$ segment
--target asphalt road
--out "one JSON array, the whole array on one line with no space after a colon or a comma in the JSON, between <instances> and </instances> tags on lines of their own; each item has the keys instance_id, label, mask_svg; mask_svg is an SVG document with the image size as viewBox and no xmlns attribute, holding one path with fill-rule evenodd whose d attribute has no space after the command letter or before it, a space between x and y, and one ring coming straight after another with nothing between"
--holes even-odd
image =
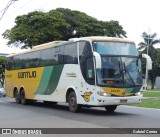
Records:
<instances>
[{"instance_id":1,"label":"asphalt road","mask_svg":"<svg viewBox=\"0 0 160 137\"><path fill-rule=\"evenodd\" d=\"M133 107L125 106L119 106L114 113L107 113L104 108L85 108L79 113L74 113L70 112L67 105L65 104L60 104L47 106L45 105L41 102L34 103L29 105L24 105L16 104L14 100L10 98L6 97L7 98L0 98L0 128L160 128L160 109L150 109ZM137 135L131 135L136 137L143 136L152 136L147 134L147 135L143 134L139 135L135 134ZM124 137L128 135L116 135L119 136L123 136ZM106 135L109 136L114 137L115 135ZM84 135L88 137L90 135ZM104 135L100 135L98 136L102 136ZM72 135L67 135L70 136ZM96 136L98 135L93 135ZM156 136L158 135L153 135Z\"/></svg>"}]
</instances>

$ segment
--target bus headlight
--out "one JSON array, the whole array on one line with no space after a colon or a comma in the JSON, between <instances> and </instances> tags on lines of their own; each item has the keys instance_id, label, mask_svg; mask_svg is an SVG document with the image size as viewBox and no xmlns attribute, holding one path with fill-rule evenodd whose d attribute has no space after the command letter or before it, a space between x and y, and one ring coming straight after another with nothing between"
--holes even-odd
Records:
<instances>
[{"instance_id":1,"label":"bus headlight","mask_svg":"<svg viewBox=\"0 0 160 137\"><path fill-rule=\"evenodd\" d=\"M97 94L101 96L107 96L105 97L111 96L111 94L104 92L98 91Z\"/></svg>"},{"instance_id":2,"label":"bus headlight","mask_svg":"<svg viewBox=\"0 0 160 137\"><path fill-rule=\"evenodd\" d=\"M139 96L142 95L143 92L139 92L135 93L135 96Z\"/></svg>"}]
</instances>

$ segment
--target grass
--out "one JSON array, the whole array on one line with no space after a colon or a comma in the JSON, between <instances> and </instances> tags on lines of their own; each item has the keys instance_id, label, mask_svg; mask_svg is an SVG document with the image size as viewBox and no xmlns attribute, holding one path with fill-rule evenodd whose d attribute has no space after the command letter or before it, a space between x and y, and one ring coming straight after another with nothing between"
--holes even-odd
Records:
<instances>
[{"instance_id":1,"label":"grass","mask_svg":"<svg viewBox=\"0 0 160 137\"><path fill-rule=\"evenodd\" d=\"M129 106L132 106L142 107L149 108L156 108L160 109L160 99L145 99L141 102L143 103L137 104L133 104Z\"/></svg>"},{"instance_id":2,"label":"grass","mask_svg":"<svg viewBox=\"0 0 160 137\"><path fill-rule=\"evenodd\" d=\"M150 98L145 98L141 101L143 102L139 104L131 104L130 106L144 107L147 108L156 108L160 109L160 91L159 93L160 89L156 90L148 91L143 92L143 97L152 97Z\"/></svg>"},{"instance_id":3,"label":"grass","mask_svg":"<svg viewBox=\"0 0 160 137\"><path fill-rule=\"evenodd\" d=\"M143 97L160 97L160 92L154 92L150 91L152 92L145 91L144 93L143 91Z\"/></svg>"}]
</instances>

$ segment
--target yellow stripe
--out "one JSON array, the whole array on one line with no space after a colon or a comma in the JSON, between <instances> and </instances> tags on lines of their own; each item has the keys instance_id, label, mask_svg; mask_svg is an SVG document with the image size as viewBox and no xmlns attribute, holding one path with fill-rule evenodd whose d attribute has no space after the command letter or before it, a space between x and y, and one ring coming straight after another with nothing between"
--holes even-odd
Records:
<instances>
[{"instance_id":1,"label":"yellow stripe","mask_svg":"<svg viewBox=\"0 0 160 137\"><path fill-rule=\"evenodd\" d=\"M132 94L133 93L125 93L126 89L127 88L114 88L106 87L102 87L103 90L107 93L108 93L118 96L128 96Z\"/></svg>"}]
</instances>

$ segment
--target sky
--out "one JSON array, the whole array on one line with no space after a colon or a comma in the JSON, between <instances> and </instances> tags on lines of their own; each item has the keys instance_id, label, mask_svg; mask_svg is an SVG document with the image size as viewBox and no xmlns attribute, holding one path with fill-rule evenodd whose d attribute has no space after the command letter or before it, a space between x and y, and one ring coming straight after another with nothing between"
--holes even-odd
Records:
<instances>
[{"instance_id":1,"label":"sky","mask_svg":"<svg viewBox=\"0 0 160 137\"><path fill-rule=\"evenodd\" d=\"M129 39L135 41L136 45L142 41L144 40L140 37L144 31L148 33L157 33L157 37L160 38L160 16L159 18L160 10L160 0L17 0L10 6L0 21L0 53L14 53L22 51L20 48L8 47L7 44L7 40L2 37L2 33L7 29L11 29L15 24L15 19L17 16L27 14L36 10L41 10L45 12L47 12L50 10L58 8L68 8L72 10L77 10L85 13L100 20L105 21L115 20L119 22L119 23L127 33L128 40ZM10 0L0 0L0 17L1 17L3 13L2 11Z\"/></svg>"}]
</instances>

